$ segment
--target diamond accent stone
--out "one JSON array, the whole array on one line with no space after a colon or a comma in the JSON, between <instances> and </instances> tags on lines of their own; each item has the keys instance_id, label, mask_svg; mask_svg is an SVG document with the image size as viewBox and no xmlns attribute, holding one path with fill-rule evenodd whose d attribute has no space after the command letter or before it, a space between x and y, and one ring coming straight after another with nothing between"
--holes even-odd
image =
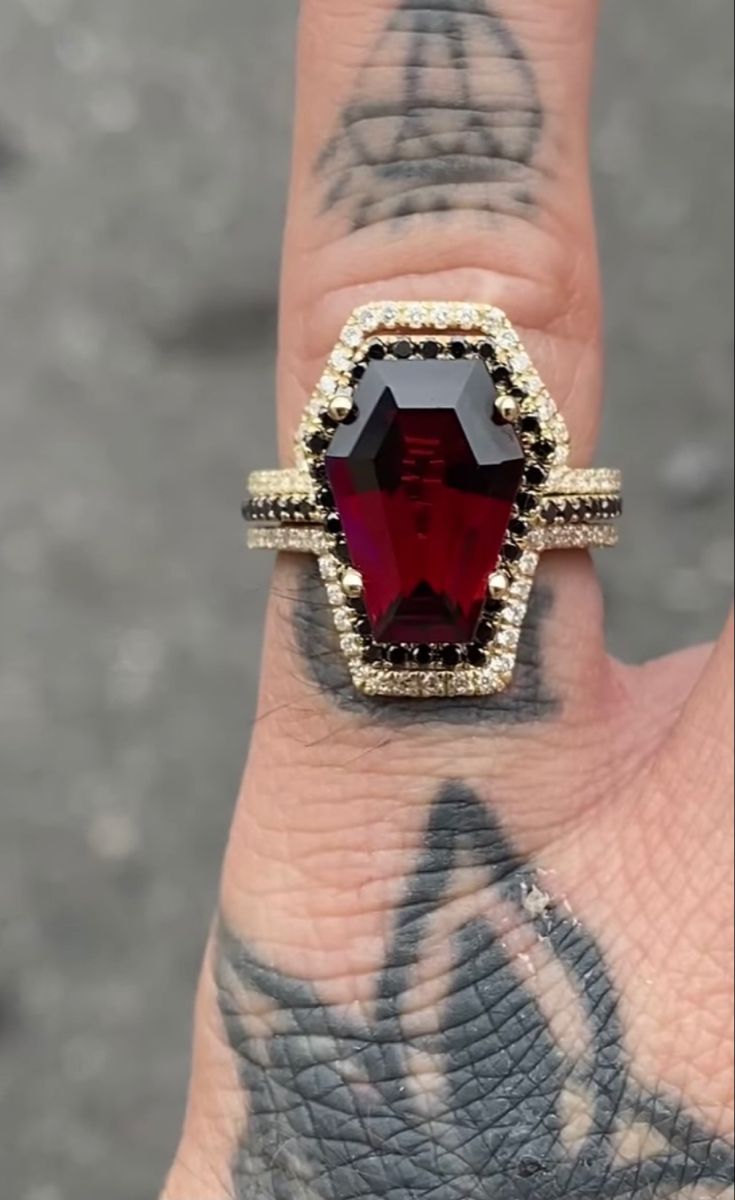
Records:
<instances>
[{"instance_id":1,"label":"diamond accent stone","mask_svg":"<svg viewBox=\"0 0 735 1200\"><path fill-rule=\"evenodd\" d=\"M353 610L345 607L341 609L336 610L334 616L335 625L338 631L342 633L347 633L352 631L354 623L355 617Z\"/></svg>"},{"instance_id":2,"label":"diamond accent stone","mask_svg":"<svg viewBox=\"0 0 735 1200\"><path fill-rule=\"evenodd\" d=\"M319 390L323 396L330 399L336 394L339 386L339 381L332 375L326 374L320 379Z\"/></svg>"},{"instance_id":3,"label":"diamond accent stone","mask_svg":"<svg viewBox=\"0 0 735 1200\"><path fill-rule=\"evenodd\" d=\"M343 653L349 658L361 656L363 651L363 643L361 638L355 634L346 634L341 637L340 642L340 647Z\"/></svg>"},{"instance_id":4,"label":"diamond accent stone","mask_svg":"<svg viewBox=\"0 0 735 1200\"><path fill-rule=\"evenodd\" d=\"M336 370L341 373L346 373L352 368L352 356L344 347L339 347L333 351L330 360L330 365Z\"/></svg>"},{"instance_id":5,"label":"diamond accent stone","mask_svg":"<svg viewBox=\"0 0 735 1200\"><path fill-rule=\"evenodd\" d=\"M363 338L363 331L356 325L347 325L342 333L341 338L345 345L352 349L356 349L362 344Z\"/></svg>"},{"instance_id":6,"label":"diamond accent stone","mask_svg":"<svg viewBox=\"0 0 735 1200\"><path fill-rule=\"evenodd\" d=\"M425 306L421 305L410 305L407 310L406 318L409 327L419 329L425 324L427 313Z\"/></svg>"},{"instance_id":7,"label":"diamond accent stone","mask_svg":"<svg viewBox=\"0 0 735 1200\"><path fill-rule=\"evenodd\" d=\"M337 562L331 556L324 556L319 561L319 568L322 579L326 582L334 582L339 578L340 572Z\"/></svg>"},{"instance_id":8,"label":"diamond accent stone","mask_svg":"<svg viewBox=\"0 0 735 1200\"><path fill-rule=\"evenodd\" d=\"M460 328L468 330L477 326L478 322L478 314L476 309L472 306L463 306L459 309L457 321Z\"/></svg>"}]
</instances>

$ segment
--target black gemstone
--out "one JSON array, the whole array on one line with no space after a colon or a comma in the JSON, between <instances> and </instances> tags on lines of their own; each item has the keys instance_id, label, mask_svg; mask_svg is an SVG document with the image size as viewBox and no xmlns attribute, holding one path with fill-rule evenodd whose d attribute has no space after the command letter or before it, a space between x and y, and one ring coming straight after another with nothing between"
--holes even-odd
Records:
<instances>
[{"instance_id":1,"label":"black gemstone","mask_svg":"<svg viewBox=\"0 0 735 1200\"><path fill-rule=\"evenodd\" d=\"M413 650L412 655L414 661L417 665L424 666L429 664L432 659L432 653L431 648L427 645L419 645Z\"/></svg>"},{"instance_id":2,"label":"black gemstone","mask_svg":"<svg viewBox=\"0 0 735 1200\"><path fill-rule=\"evenodd\" d=\"M327 438L324 433L320 431L316 431L309 436L306 443L308 449L314 454L318 454L324 451L329 443Z\"/></svg>"},{"instance_id":3,"label":"black gemstone","mask_svg":"<svg viewBox=\"0 0 735 1200\"><path fill-rule=\"evenodd\" d=\"M407 651L403 646L398 645L389 647L386 656L390 663L395 666L401 666L405 664L407 659Z\"/></svg>"},{"instance_id":4,"label":"black gemstone","mask_svg":"<svg viewBox=\"0 0 735 1200\"><path fill-rule=\"evenodd\" d=\"M364 365L358 364L352 368L351 376L353 383L358 383L363 378L366 369Z\"/></svg>"},{"instance_id":5,"label":"black gemstone","mask_svg":"<svg viewBox=\"0 0 735 1200\"><path fill-rule=\"evenodd\" d=\"M543 510L543 518L546 523L552 524L559 520L562 515L558 506L555 502L548 502Z\"/></svg>"},{"instance_id":6,"label":"black gemstone","mask_svg":"<svg viewBox=\"0 0 735 1200\"><path fill-rule=\"evenodd\" d=\"M539 486L546 480L546 471L541 467L537 465L530 465L526 472L527 482L533 486Z\"/></svg>"},{"instance_id":7,"label":"black gemstone","mask_svg":"<svg viewBox=\"0 0 735 1200\"><path fill-rule=\"evenodd\" d=\"M442 648L441 657L443 665L450 668L458 665L461 659L461 655L459 649L455 646L449 645Z\"/></svg>"},{"instance_id":8,"label":"black gemstone","mask_svg":"<svg viewBox=\"0 0 735 1200\"><path fill-rule=\"evenodd\" d=\"M478 349L479 356L486 361L495 361L495 352L493 346L489 343L486 342L481 344Z\"/></svg>"},{"instance_id":9,"label":"black gemstone","mask_svg":"<svg viewBox=\"0 0 735 1200\"><path fill-rule=\"evenodd\" d=\"M527 415L522 418L520 425L521 432L532 435L537 435L540 430L540 423L537 417L531 415Z\"/></svg>"},{"instance_id":10,"label":"black gemstone","mask_svg":"<svg viewBox=\"0 0 735 1200\"><path fill-rule=\"evenodd\" d=\"M555 449L554 443L547 439L539 440L535 447L535 454L541 459L546 460L553 456Z\"/></svg>"},{"instance_id":11,"label":"black gemstone","mask_svg":"<svg viewBox=\"0 0 735 1200\"><path fill-rule=\"evenodd\" d=\"M521 513L529 514L535 512L538 506L538 502L536 498L533 494L526 492L522 492L517 499L518 507Z\"/></svg>"},{"instance_id":12,"label":"black gemstone","mask_svg":"<svg viewBox=\"0 0 735 1200\"><path fill-rule=\"evenodd\" d=\"M367 618L365 616L356 622L355 630L362 638L369 638L372 632L370 624Z\"/></svg>"},{"instance_id":13,"label":"black gemstone","mask_svg":"<svg viewBox=\"0 0 735 1200\"><path fill-rule=\"evenodd\" d=\"M487 656L485 651L480 645L470 645L467 649L467 658L471 665L478 666L484 666L487 661Z\"/></svg>"},{"instance_id":14,"label":"black gemstone","mask_svg":"<svg viewBox=\"0 0 735 1200\"><path fill-rule=\"evenodd\" d=\"M520 547L514 543L509 543L504 547L503 554L507 562L516 562L521 556L522 552Z\"/></svg>"},{"instance_id":15,"label":"black gemstone","mask_svg":"<svg viewBox=\"0 0 735 1200\"><path fill-rule=\"evenodd\" d=\"M458 359L465 357L467 350L467 346L465 342L461 341L453 341L450 345L450 352L453 358Z\"/></svg>"},{"instance_id":16,"label":"black gemstone","mask_svg":"<svg viewBox=\"0 0 735 1200\"><path fill-rule=\"evenodd\" d=\"M365 648L363 655L364 661L368 663L376 664L383 661L383 653L381 648L374 644L371 644Z\"/></svg>"},{"instance_id":17,"label":"black gemstone","mask_svg":"<svg viewBox=\"0 0 735 1200\"><path fill-rule=\"evenodd\" d=\"M440 348L438 343L434 341L425 341L421 347L421 355L427 359L435 359L438 357Z\"/></svg>"},{"instance_id":18,"label":"black gemstone","mask_svg":"<svg viewBox=\"0 0 735 1200\"><path fill-rule=\"evenodd\" d=\"M316 497L317 503L320 507L330 509L333 505L333 496L330 488L324 487L319 490Z\"/></svg>"},{"instance_id":19,"label":"black gemstone","mask_svg":"<svg viewBox=\"0 0 735 1200\"><path fill-rule=\"evenodd\" d=\"M340 533L342 528L339 516L335 513L330 513L325 520L325 528L328 533L332 534L336 534Z\"/></svg>"},{"instance_id":20,"label":"black gemstone","mask_svg":"<svg viewBox=\"0 0 735 1200\"><path fill-rule=\"evenodd\" d=\"M486 621L483 621L478 628L476 635L476 639L479 644L483 646L486 646L492 642L494 634L494 630L492 625Z\"/></svg>"},{"instance_id":21,"label":"black gemstone","mask_svg":"<svg viewBox=\"0 0 735 1200\"><path fill-rule=\"evenodd\" d=\"M312 507L309 501L304 500L294 505L294 515L295 515L301 518L307 519L311 517L313 513Z\"/></svg>"},{"instance_id":22,"label":"black gemstone","mask_svg":"<svg viewBox=\"0 0 735 1200\"><path fill-rule=\"evenodd\" d=\"M346 541L342 538L340 538L335 545L333 552L338 559L343 563L347 565L351 565L351 556Z\"/></svg>"},{"instance_id":23,"label":"black gemstone","mask_svg":"<svg viewBox=\"0 0 735 1200\"><path fill-rule=\"evenodd\" d=\"M413 347L410 342L403 340L394 344L392 351L395 357L401 359L407 359L411 357L413 353Z\"/></svg>"},{"instance_id":24,"label":"black gemstone","mask_svg":"<svg viewBox=\"0 0 735 1200\"><path fill-rule=\"evenodd\" d=\"M512 535L518 538L524 538L528 532L528 524L524 521L519 519L515 519L510 522L509 529Z\"/></svg>"},{"instance_id":25,"label":"black gemstone","mask_svg":"<svg viewBox=\"0 0 735 1200\"><path fill-rule=\"evenodd\" d=\"M373 360L381 360L385 358L386 352L385 347L379 343L373 343L368 350L368 357Z\"/></svg>"},{"instance_id":26,"label":"black gemstone","mask_svg":"<svg viewBox=\"0 0 735 1200\"><path fill-rule=\"evenodd\" d=\"M510 389L512 385L512 380L508 370L502 367L494 369L492 373L493 379L497 386L504 388L506 390Z\"/></svg>"}]
</instances>

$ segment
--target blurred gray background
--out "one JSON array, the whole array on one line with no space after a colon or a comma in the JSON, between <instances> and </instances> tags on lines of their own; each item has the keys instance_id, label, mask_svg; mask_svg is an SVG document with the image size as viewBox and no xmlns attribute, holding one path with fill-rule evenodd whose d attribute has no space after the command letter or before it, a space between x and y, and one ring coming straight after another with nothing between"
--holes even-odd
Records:
<instances>
[{"instance_id":1,"label":"blurred gray background","mask_svg":"<svg viewBox=\"0 0 735 1200\"><path fill-rule=\"evenodd\" d=\"M0 1194L9 1200L150 1200L173 1150L184 1100L193 991L231 808L247 746L256 680L247 658L258 643L269 562L245 557L238 508L245 471L273 460L272 379L277 267L288 158L294 0L1 0L0 23ZM603 563L613 646L634 659L714 634L731 589L731 0L611 0L604 13L594 130L594 160L608 306L609 350L604 458L626 467L629 511L624 549Z\"/></svg>"}]
</instances>

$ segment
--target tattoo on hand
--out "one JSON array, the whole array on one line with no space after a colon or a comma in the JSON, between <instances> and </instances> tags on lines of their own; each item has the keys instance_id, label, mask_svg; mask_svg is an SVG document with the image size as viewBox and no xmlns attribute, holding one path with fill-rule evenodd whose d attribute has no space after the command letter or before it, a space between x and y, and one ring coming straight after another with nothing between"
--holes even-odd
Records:
<instances>
[{"instance_id":1,"label":"tattoo on hand","mask_svg":"<svg viewBox=\"0 0 735 1200\"><path fill-rule=\"evenodd\" d=\"M364 696L357 692L338 647L331 609L327 602L316 563L305 564L293 612L293 625L297 647L318 687L342 708L381 724L400 725L425 724L438 721L444 724L475 726L479 723L510 725L547 719L559 710L559 702L547 685L543 669L541 639L543 627L553 604L551 591L542 584L537 584L531 598L520 642L514 679L509 691L488 697L455 697L451 699L378 699Z\"/></svg>"},{"instance_id":2,"label":"tattoo on hand","mask_svg":"<svg viewBox=\"0 0 735 1200\"><path fill-rule=\"evenodd\" d=\"M357 1015L324 1002L316 985L273 969L223 925L219 935L217 979L221 1011L247 1098L248 1124L232 1165L234 1194L241 1200L562 1200L712 1200L730 1195L734 1177L732 1148L686 1114L679 1098L640 1085L626 1049L617 993L598 944L573 915L545 892L540 874L517 853L485 805L463 784L447 784L434 802L423 845L397 910L370 1014Z\"/></svg>"},{"instance_id":3,"label":"tattoo on hand","mask_svg":"<svg viewBox=\"0 0 735 1200\"><path fill-rule=\"evenodd\" d=\"M535 158L544 119L533 69L506 22L481 0L401 0L358 79L354 95L339 117L339 127L320 155L315 168L325 187L324 210L343 210L355 230L387 221L400 224L417 215L463 210L484 214L528 213L533 204L539 171Z\"/></svg>"}]
</instances>

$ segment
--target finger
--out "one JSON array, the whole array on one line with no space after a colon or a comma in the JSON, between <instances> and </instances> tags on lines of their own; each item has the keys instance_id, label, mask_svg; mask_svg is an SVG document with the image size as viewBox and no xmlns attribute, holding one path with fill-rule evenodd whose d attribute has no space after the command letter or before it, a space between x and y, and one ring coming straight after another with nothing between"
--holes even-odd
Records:
<instances>
[{"instance_id":1,"label":"finger","mask_svg":"<svg viewBox=\"0 0 735 1200\"><path fill-rule=\"evenodd\" d=\"M519 330L570 428L574 464L590 463L594 450L600 407L599 293L595 240L588 181L587 109L597 7L586 0L565 0L543 8L534 0L488 8L482 0L404 0L366 5L354 0L307 0L303 7L293 177L284 255L279 372L279 422L283 462L291 462L293 431L347 315L359 303L380 298L480 299L503 307ZM545 616L529 623L524 650L530 668L513 695L499 702L529 716L553 692L572 725L590 715L590 695L608 702L599 592L587 562L567 553L544 568ZM282 632L266 644L267 712L289 714L298 696L294 675L314 694L346 695L346 690L330 668L334 654L322 588L303 588L289 568L277 576L274 623ZM292 625L294 588L302 596Z\"/></svg>"},{"instance_id":2,"label":"finger","mask_svg":"<svg viewBox=\"0 0 735 1200\"><path fill-rule=\"evenodd\" d=\"M356 0L307 0L303 8L293 180L284 261L280 403L284 453L298 416L344 320L354 303L386 296L492 300L523 328L538 363L571 426L577 460L586 461L593 451L599 402L599 300L587 157L587 108L597 6L587 0L563 0L543 8L534 0L488 9L482 0L406 0L365 5Z\"/></svg>"},{"instance_id":3,"label":"finger","mask_svg":"<svg viewBox=\"0 0 735 1200\"><path fill-rule=\"evenodd\" d=\"M279 418L284 462L291 462L293 431L349 312L362 301L393 298L490 301L504 308L519 329L568 422L577 465L590 462L599 415L599 293L588 178L587 109L595 27L595 6L584 0L486 5L483 0L304 0L299 51L294 165L284 256L279 372ZM247 908L250 927L278 911L283 927L309 903L303 865L357 882L382 848L414 844L423 819L423 801L450 772L477 779L508 806L532 838L546 838L589 799L589 783L613 733L598 589L585 556L564 553L546 565L524 635L515 687L506 695L476 702L425 700L396 706L357 697L342 662L322 582L301 561L280 562L266 634L263 691L245 791L236 819L227 881L238 893L229 910ZM254 864L280 838L289 845L276 873L270 865L267 913Z\"/></svg>"}]
</instances>

